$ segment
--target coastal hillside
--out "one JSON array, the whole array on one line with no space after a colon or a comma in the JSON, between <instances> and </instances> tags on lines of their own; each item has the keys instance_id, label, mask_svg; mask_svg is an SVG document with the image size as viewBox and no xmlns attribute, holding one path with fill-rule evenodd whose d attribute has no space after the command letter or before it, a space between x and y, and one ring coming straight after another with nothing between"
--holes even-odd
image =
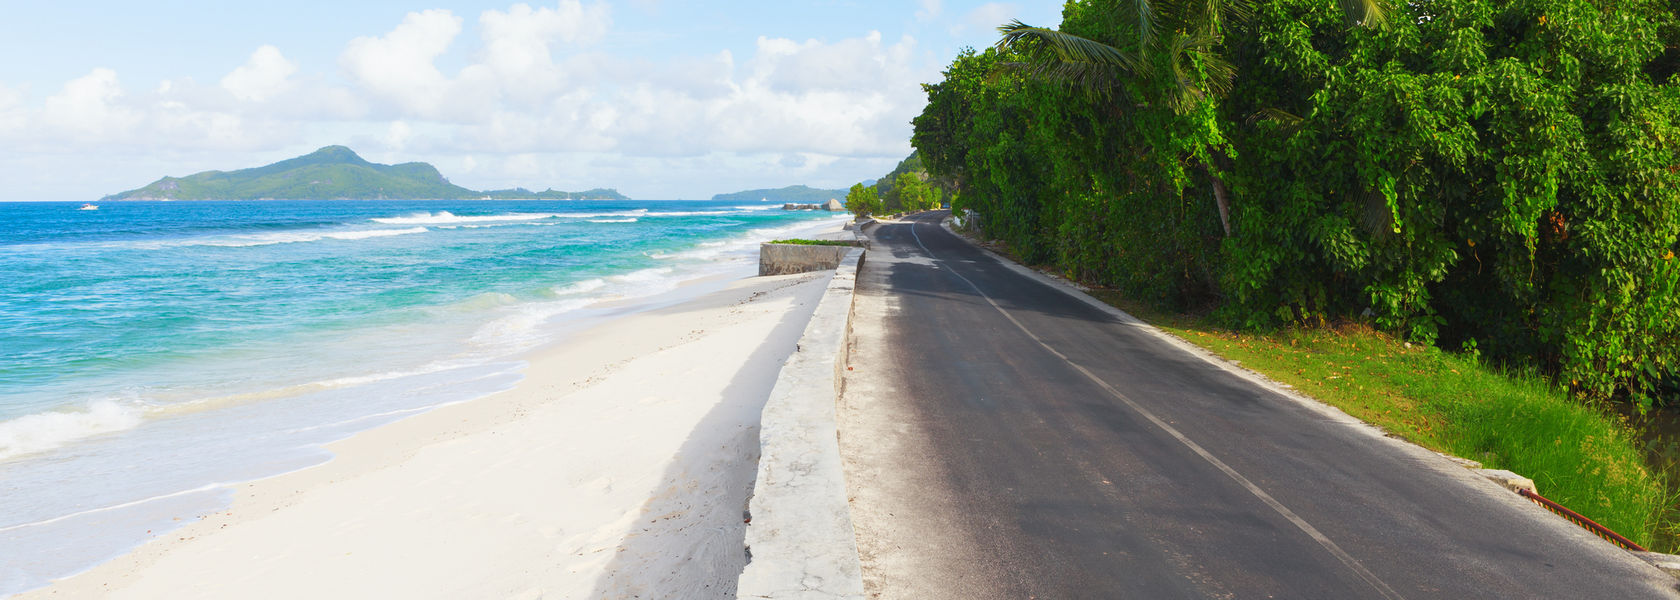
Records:
<instances>
[{"instance_id":1,"label":"coastal hillside","mask_svg":"<svg viewBox=\"0 0 1680 600\"><path fill-rule=\"evenodd\" d=\"M346 146L326 146L312 153L261 167L231 171L207 171L183 177L165 177L141 188L107 196L101 200L224 200L403 199L628 199L612 189L598 189L577 193L558 191L532 192L523 188L479 192L452 184L431 164L419 162L390 165L368 162Z\"/></svg>"},{"instance_id":2,"label":"coastal hillside","mask_svg":"<svg viewBox=\"0 0 1680 600\"><path fill-rule=\"evenodd\" d=\"M599 188L578 192L557 191L551 188L542 192L534 192L525 188L515 188L511 189L483 191L478 197L486 197L497 200L630 200L630 198L611 188Z\"/></svg>"},{"instance_id":3,"label":"coastal hillside","mask_svg":"<svg viewBox=\"0 0 1680 600\"><path fill-rule=\"evenodd\" d=\"M714 195L712 199L716 201L756 202L762 200L771 202L786 203L819 204L831 199L843 199L848 191L841 189L817 189L800 184L777 189L761 189Z\"/></svg>"}]
</instances>

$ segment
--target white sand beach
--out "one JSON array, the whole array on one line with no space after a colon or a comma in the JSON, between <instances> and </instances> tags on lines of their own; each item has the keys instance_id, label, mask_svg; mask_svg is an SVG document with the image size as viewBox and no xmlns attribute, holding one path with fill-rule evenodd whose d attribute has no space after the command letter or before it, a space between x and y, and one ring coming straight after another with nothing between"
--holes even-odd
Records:
<instances>
[{"instance_id":1,"label":"white sand beach","mask_svg":"<svg viewBox=\"0 0 1680 600\"><path fill-rule=\"evenodd\" d=\"M758 417L783 361L791 353L832 272L739 280L726 288L670 307L614 318L531 355L525 379L512 391L442 408L357 435L328 447L337 457L328 464L238 486L233 505L112 561L18 598L731 598L744 559L742 520L756 466Z\"/></svg>"}]
</instances>

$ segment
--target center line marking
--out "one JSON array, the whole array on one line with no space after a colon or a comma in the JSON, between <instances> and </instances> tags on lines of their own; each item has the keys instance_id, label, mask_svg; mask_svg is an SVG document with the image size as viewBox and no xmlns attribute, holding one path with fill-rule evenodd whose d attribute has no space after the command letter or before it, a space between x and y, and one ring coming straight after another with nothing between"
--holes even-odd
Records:
<instances>
[{"instance_id":1,"label":"center line marking","mask_svg":"<svg viewBox=\"0 0 1680 600\"><path fill-rule=\"evenodd\" d=\"M962 280L1009 321L1040 346L1069 365L1137 413L1174 438L1216 468L1224 473L1280 515L1305 533L1352 570L1387 600L1404 600L1404 598L1324 534L1240 473L1148 410L1085 368L1050 346L1030 330L970 280L953 269L943 270ZM931 258L938 258L920 239L913 221L910 230L918 245Z\"/></svg>"}]
</instances>

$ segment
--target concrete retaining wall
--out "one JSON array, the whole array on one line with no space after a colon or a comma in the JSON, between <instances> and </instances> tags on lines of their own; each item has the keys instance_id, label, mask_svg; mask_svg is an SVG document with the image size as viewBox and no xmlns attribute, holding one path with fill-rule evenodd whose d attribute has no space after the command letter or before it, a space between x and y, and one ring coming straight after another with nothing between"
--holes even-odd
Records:
<instances>
[{"instance_id":1,"label":"concrete retaining wall","mask_svg":"<svg viewBox=\"0 0 1680 600\"><path fill-rule=\"evenodd\" d=\"M844 246L780 244L765 243L761 245L758 276L794 274L820 270L836 269L851 248Z\"/></svg>"},{"instance_id":2,"label":"concrete retaining wall","mask_svg":"<svg viewBox=\"0 0 1680 600\"><path fill-rule=\"evenodd\" d=\"M846 253L800 340L796 351L783 366L762 415L760 434L761 453L745 538L750 561L740 578L736 597L758 599L862 599L864 594L860 562L850 515L837 440L836 400L838 396L857 270L865 251L857 248L829 247Z\"/></svg>"}]
</instances>

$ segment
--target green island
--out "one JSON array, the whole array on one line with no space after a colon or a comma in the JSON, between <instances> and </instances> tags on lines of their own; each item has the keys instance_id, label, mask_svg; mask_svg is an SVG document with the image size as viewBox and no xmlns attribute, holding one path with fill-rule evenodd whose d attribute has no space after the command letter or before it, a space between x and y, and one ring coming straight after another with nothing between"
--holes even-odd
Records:
<instances>
[{"instance_id":1,"label":"green island","mask_svg":"<svg viewBox=\"0 0 1680 600\"><path fill-rule=\"evenodd\" d=\"M1604 13L1561 2L1342 3L1290 0L1254 5L1252 11L1191 10L1183 3L1160 4L1154 14L1111 0L1067 3L1057 29L1009 23L996 47L963 51L927 90L929 102L914 123L912 180L949 192L957 223L1002 253L1095 288L1107 300L1167 330L1422 446L1527 475L1551 498L1655 550L1675 551L1680 479L1669 431L1649 426L1680 407L1680 108L1680 24L1669 1L1641 0ZM854 199L899 209L879 184L854 187Z\"/></svg>"},{"instance_id":2,"label":"green island","mask_svg":"<svg viewBox=\"0 0 1680 600\"><path fill-rule=\"evenodd\" d=\"M817 189L804 185L794 185L776 189L760 189L713 195L712 200L719 201L756 202L763 201L781 203L820 204L832 199L839 199L845 196L846 190Z\"/></svg>"},{"instance_id":3,"label":"green island","mask_svg":"<svg viewBox=\"0 0 1680 600\"><path fill-rule=\"evenodd\" d=\"M318 200L341 199L483 199L506 200L544 199L628 200L614 189L596 189L583 192L544 191L534 192L521 188L480 192L454 185L433 166L422 162L388 165L369 162L345 146L325 146L312 153L261 167L229 171L207 171L183 177L165 177L144 187L103 197L102 201L137 200Z\"/></svg>"}]
</instances>

